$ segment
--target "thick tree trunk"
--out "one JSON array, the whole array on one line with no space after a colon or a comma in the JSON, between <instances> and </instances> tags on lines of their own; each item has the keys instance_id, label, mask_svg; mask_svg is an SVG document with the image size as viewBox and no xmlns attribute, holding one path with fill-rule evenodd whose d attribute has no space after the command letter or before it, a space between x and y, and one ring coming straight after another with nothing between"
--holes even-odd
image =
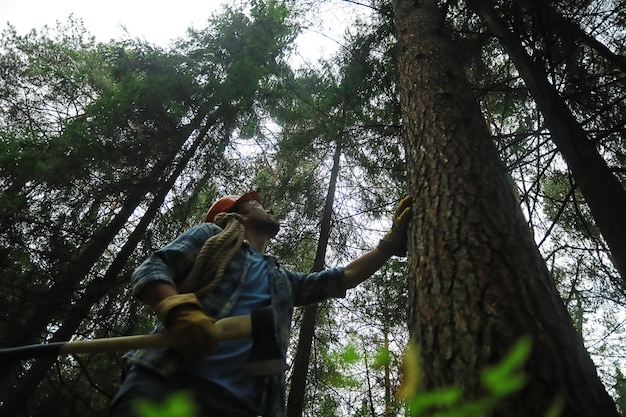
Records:
<instances>
[{"instance_id":1,"label":"thick tree trunk","mask_svg":"<svg viewBox=\"0 0 626 417\"><path fill-rule=\"evenodd\" d=\"M286 411L286 417L301 417L303 412L307 378L310 360L310 356L313 338L315 334L315 329L318 307L317 303L305 307L299 333L296 354L293 363L293 369ZM332 214L332 210L340 166L340 159L343 147L338 142L333 157L333 163L324 210L321 221L320 234L313 267L313 271L320 271L324 269L326 252L330 233Z\"/></svg>"},{"instance_id":2,"label":"thick tree trunk","mask_svg":"<svg viewBox=\"0 0 626 417\"><path fill-rule=\"evenodd\" d=\"M436 0L393 0L399 55L399 84L406 139L409 188L413 197L414 211L409 243L410 313L410 332L421 347L425 389L454 385L461 386L470 398L477 398L481 392L479 371L502 358L519 338L526 335L532 337L533 351L525 366L529 381L523 390L499 404L494 416L542 416L557 399L564 402L563 416L617 416L615 405L606 392L558 294L514 197L508 177L457 60L454 47L444 28L444 15Z\"/></svg>"}]
</instances>

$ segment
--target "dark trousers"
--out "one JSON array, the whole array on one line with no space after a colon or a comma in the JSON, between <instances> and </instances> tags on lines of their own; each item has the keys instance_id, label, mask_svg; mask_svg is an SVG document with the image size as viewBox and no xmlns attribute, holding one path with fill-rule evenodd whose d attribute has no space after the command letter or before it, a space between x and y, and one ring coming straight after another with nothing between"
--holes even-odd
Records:
<instances>
[{"instance_id":1,"label":"dark trousers","mask_svg":"<svg viewBox=\"0 0 626 417\"><path fill-rule=\"evenodd\" d=\"M170 396L175 393L184 392L188 394L194 403L197 410L197 417L252 417L256 414L246 409L244 405L227 390L219 386L189 374L178 372L170 377L166 378L155 372L142 367L136 366L131 369L111 402L110 411L110 417L138 417L133 406L139 400L145 399L157 404L163 403Z\"/></svg>"}]
</instances>

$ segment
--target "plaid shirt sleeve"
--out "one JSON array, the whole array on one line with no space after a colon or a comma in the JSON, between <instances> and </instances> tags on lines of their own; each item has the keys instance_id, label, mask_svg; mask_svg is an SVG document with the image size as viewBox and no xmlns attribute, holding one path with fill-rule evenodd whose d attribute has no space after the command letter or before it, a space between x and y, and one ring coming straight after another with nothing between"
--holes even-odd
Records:
<instances>
[{"instance_id":1,"label":"plaid shirt sleeve","mask_svg":"<svg viewBox=\"0 0 626 417\"><path fill-rule=\"evenodd\" d=\"M319 272L309 273L308 274L284 270L292 286L294 298L294 304L297 306L302 306L325 300L329 298L344 298L348 287L345 280L344 267L337 267Z\"/></svg>"},{"instance_id":2,"label":"plaid shirt sleeve","mask_svg":"<svg viewBox=\"0 0 626 417\"><path fill-rule=\"evenodd\" d=\"M218 233L220 229L212 223L204 223L188 230L182 234L176 239L155 252L142 263L134 272L131 278L132 290L132 294L137 297L147 284L157 281L163 281L169 283L175 287L188 275L192 268L195 260L202 246L208 238Z\"/></svg>"}]
</instances>

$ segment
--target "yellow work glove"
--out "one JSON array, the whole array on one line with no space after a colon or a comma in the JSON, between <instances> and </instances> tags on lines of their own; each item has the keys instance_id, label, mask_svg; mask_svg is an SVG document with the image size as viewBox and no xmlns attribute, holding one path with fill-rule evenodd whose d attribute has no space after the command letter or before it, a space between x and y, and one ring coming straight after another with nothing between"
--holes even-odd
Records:
<instances>
[{"instance_id":1,"label":"yellow work glove","mask_svg":"<svg viewBox=\"0 0 626 417\"><path fill-rule=\"evenodd\" d=\"M378 249L391 255L406 256L407 250L407 233L408 225L411 215L411 205L412 201L410 196L405 196L398 204L392 217L392 227L380 241L378 245Z\"/></svg>"},{"instance_id":2,"label":"yellow work glove","mask_svg":"<svg viewBox=\"0 0 626 417\"><path fill-rule=\"evenodd\" d=\"M155 311L160 321L164 324L171 339L173 349L181 356L186 359L190 359L194 356L203 353L214 353L217 349L218 342L214 319L204 314L201 304L194 293L188 293L169 296L163 300L156 306Z\"/></svg>"}]
</instances>

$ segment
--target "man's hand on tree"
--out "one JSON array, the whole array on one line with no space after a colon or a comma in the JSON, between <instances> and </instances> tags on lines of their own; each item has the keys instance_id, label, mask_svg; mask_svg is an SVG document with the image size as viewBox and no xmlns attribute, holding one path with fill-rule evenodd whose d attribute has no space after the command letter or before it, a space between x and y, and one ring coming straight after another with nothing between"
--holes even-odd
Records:
<instances>
[{"instance_id":1,"label":"man's hand on tree","mask_svg":"<svg viewBox=\"0 0 626 417\"><path fill-rule=\"evenodd\" d=\"M411 217L411 205L412 203L411 196L407 195L399 202L392 217L392 227L378 244L378 249L389 254L399 256L406 256L407 250L407 234L408 224Z\"/></svg>"}]
</instances>

